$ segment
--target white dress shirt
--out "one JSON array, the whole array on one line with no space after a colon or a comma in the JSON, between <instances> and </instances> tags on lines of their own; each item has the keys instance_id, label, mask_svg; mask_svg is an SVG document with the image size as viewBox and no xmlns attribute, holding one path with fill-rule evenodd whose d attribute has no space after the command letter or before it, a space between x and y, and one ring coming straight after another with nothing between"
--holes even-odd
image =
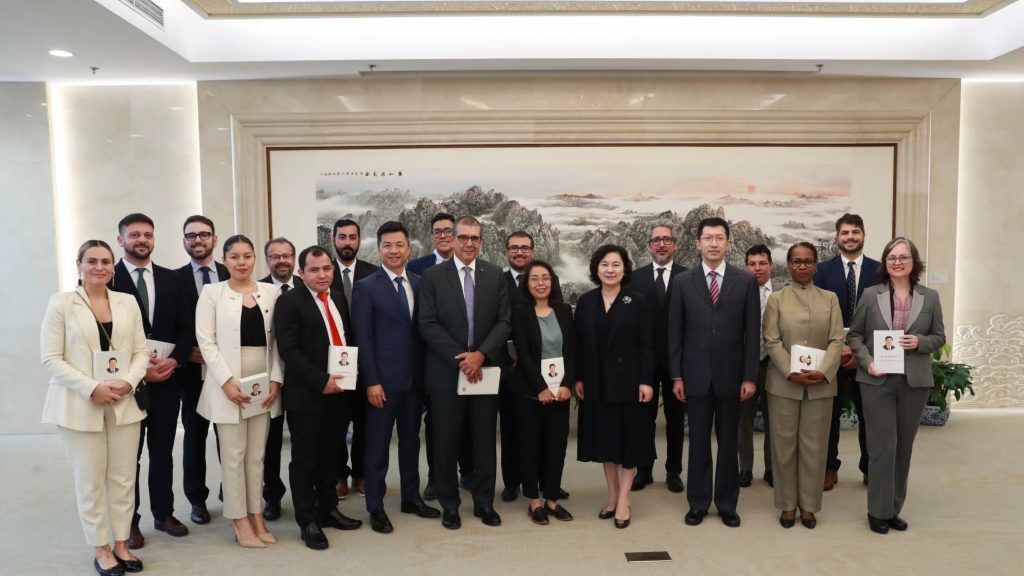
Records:
<instances>
[{"instance_id":1,"label":"white dress shirt","mask_svg":"<svg viewBox=\"0 0 1024 576\"><path fill-rule=\"evenodd\" d=\"M337 328L341 337L343 345L348 345L348 339L345 333L345 328L338 310L334 302L330 297L330 288L325 292L328 296L327 301L329 312L325 312L324 303L318 298L318 293L306 287L314 299L323 316L323 322L329 338L331 334L330 324L327 318L326 313L330 313L334 319Z\"/></svg>"},{"instance_id":2,"label":"white dress shirt","mask_svg":"<svg viewBox=\"0 0 1024 576\"><path fill-rule=\"evenodd\" d=\"M155 284L152 262L150 260L142 269L146 271L142 274L146 281L148 308L148 320L150 327L152 325L156 303ZM138 277L136 270L141 268L124 259L122 260L134 284L138 287Z\"/></svg>"},{"instance_id":3,"label":"white dress shirt","mask_svg":"<svg viewBox=\"0 0 1024 576\"><path fill-rule=\"evenodd\" d=\"M725 272L727 266L724 260L714 269L710 268L705 262L701 263L708 289L710 290L711 282L711 278L710 273L712 270L716 272L718 277L717 282L720 290L721 290Z\"/></svg>"},{"instance_id":4,"label":"white dress shirt","mask_svg":"<svg viewBox=\"0 0 1024 576\"><path fill-rule=\"evenodd\" d=\"M435 265L440 264L447 261L447 258L445 258L436 250L434 250L433 253L435 257Z\"/></svg>"},{"instance_id":5,"label":"white dress shirt","mask_svg":"<svg viewBox=\"0 0 1024 576\"><path fill-rule=\"evenodd\" d=\"M854 271L856 279L856 285L859 291L861 273L864 257L862 252L856 259L852 260L847 259L844 255L840 255L843 264L843 268L842 272L843 278L847 278L849 267L849 263L854 262Z\"/></svg>"},{"instance_id":6,"label":"white dress shirt","mask_svg":"<svg viewBox=\"0 0 1024 576\"><path fill-rule=\"evenodd\" d=\"M658 279L658 272L659 268L664 268L664 272L662 274L662 282L664 285L665 291L667 292L674 262L670 262L663 266L659 265L656 263L652 262L653 266L653 277L656 282Z\"/></svg>"},{"instance_id":7,"label":"white dress shirt","mask_svg":"<svg viewBox=\"0 0 1024 576\"><path fill-rule=\"evenodd\" d=\"M462 289L464 298L465 298L465 276L466 274L463 269L468 265L470 269L470 275L473 281L474 289L476 285L475 274L476 262L475 258L471 263L465 264L455 256L454 263L456 266Z\"/></svg>"},{"instance_id":8,"label":"white dress shirt","mask_svg":"<svg viewBox=\"0 0 1024 576\"><path fill-rule=\"evenodd\" d=\"M203 274L200 268L205 265L197 263L194 260L190 262L197 291L197 294L202 292L204 286L203 281ZM207 268L209 268L210 284L216 283L222 280L226 280L228 278L220 279L217 270L216 262L211 260Z\"/></svg>"}]
</instances>

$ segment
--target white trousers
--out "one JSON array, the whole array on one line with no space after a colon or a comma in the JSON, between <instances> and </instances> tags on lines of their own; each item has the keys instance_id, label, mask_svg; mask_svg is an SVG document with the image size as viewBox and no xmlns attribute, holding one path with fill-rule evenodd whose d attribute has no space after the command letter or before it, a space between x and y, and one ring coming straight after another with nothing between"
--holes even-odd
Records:
<instances>
[{"instance_id":1,"label":"white trousers","mask_svg":"<svg viewBox=\"0 0 1024 576\"><path fill-rule=\"evenodd\" d=\"M270 421L269 411L246 419L240 419L238 424L217 424L221 460L224 509L224 517L232 520L244 518L249 514L261 514L262 508L263 462ZM265 348L242 347L242 377L266 371Z\"/></svg>"}]
</instances>

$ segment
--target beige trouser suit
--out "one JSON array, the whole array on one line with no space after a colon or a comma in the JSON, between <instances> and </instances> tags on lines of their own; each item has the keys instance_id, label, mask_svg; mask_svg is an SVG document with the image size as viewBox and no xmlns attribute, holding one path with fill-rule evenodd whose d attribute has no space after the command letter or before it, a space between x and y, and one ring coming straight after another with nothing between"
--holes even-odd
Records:
<instances>
[{"instance_id":1,"label":"beige trouser suit","mask_svg":"<svg viewBox=\"0 0 1024 576\"><path fill-rule=\"evenodd\" d=\"M775 505L778 510L787 511L799 508L806 512L817 513L821 508L828 438L831 419L832 403L837 392L836 374L840 363L844 334L841 311L835 294L810 284L804 286L794 283L769 297L763 320L763 334L765 347L771 359L767 376L768 403ZM827 351L819 369L827 379L813 386L804 386L788 381L792 345L801 345Z\"/></svg>"}]
</instances>

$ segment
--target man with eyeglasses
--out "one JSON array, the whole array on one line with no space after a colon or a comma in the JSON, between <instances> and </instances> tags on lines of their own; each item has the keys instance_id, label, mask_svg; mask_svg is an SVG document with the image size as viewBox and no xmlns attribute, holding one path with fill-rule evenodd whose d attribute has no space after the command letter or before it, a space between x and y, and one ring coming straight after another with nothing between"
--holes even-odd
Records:
<instances>
[{"instance_id":1,"label":"man with eyeglasses","mask_svg":"<svg viewBox=\"0 0 1024 576\"><path fill-rule=\"evenodd\" d=\"M511 315L506 287L500 266L477 258L483 244L482 226L476 218L464 215L455 224L455 255L451 260L427 269L422 276L420 299L419 332L426 346L425 378L434 417L435 482L442 507L442 525L449 529L461 528L459 489L457 478L457 455L464 436L472 437L474 462L476 466L472 488L475 514L487 526L499 526L502 520L493 507L496 462L495 431L498 403L497 395L458 395L457 390L460 372L473 384L481 380L483 366L494 367L505 364L506 342L511 330Z\"/></svg>"},{"instance_id":2,"label":"man with eyeglasses","mask_svg":"<svg viewBox=\"0 0 1024 576\"><path fill-rule=\"evenodd\" d=\"M420 276L427 268L446 261L450 259L454 251L454 230L455 216L445 212L441 212L434 215L431 221L430 239L433 249L431 253L410 261L407 266L408 270Z\"/></svg>"},{"instance_id":3,"label":"man with eyeglasses","mask_svg":"<svg viewBox=\"0 0 1024 576\"><path fill-rule=\"evenodd\" d=\"M845 213L836 222L836 244L839 254L833 258L819 265L812 282L820 288L834 292L838 298L843 318L844 327L849 327L859 300L865 289L878 284L879 261L866 257L863 253L865 230L862 217L856 214ZM840 417L843 407L852 400L859 421L858 436L860 455L858 466L862 474L862 482L867 485L868 473L868 455L866 443L866 429L859 387L855 380L857 363L848 345L844 345L842 352L842 363L837 376L839 392L833 407L827 454L824 490L830 491L838 481L838 471L842 463L838 456L838 447L840 435Z\"/></svg>"},{"instance_id":4,"label":"man with eyeglasses","mask_svg":"<svg viewBox=\"0 0 1024 576\"><path fill-rule=\"evenodd\" d=\"M769 358L763 343L763 326L759 358L757 389L755 396L741 403L740 425L738 435L739 483L741 487L751 487L753 476L753 438L754 428L753 423L756 412L760 408L764 421L763 457L765 470L763 478L769 485L773 485L770 445L770 434L768 426L768 412L765 388ZM748 249L745 255L746 261L746 270L757 279L760 304L760 312L762 320L768 298L774 290L771 282L772 258L770 249L765 244L757 244Z\"/></svg>"},{"instance_id":5,"label":"man with eyeglasses","mask_svg":"<svg viewBox=\"0 0 1024 576\"><path fill-rule=\"evenodd\" d=\"M285 417L282 409L282 414L271 419L266 443L264 459L264 477L263 496L265 503L263 515L266 520L271 521L279 519L281 514L280 504L286 490L285 486L280 476L281 454ZM269 240L264 246L265 260L270 273L259 281L266 283L272 283L282 295L302 283L301 278L294 275L296 250L293 244L283 236Z\"/></svg>"},{"instance_id":6,"label":"man with eyeglasses","mask_svg":"<svg viewBox=\"0 0 1024 576\"><path fill-rule=\"evenodd\" d=\"M186 366L182 368L181 403L181 418L184 430L183 445L183 483L185 494L192 507L190 518L195 524L206 524L211 520L206 503L209 493L206 483L206 447L210 423L196 411L203 384L204 362L193 331L192 338L192 350ZM214 250L218 242L213 221L203 215L194 215L187 218L183 225L183 247L191 260L177 271L191 303L186 313L193 319L199 295L205 285L227 280L230 274L224 265L214 260Z\"/></svg>"}]
</instances>

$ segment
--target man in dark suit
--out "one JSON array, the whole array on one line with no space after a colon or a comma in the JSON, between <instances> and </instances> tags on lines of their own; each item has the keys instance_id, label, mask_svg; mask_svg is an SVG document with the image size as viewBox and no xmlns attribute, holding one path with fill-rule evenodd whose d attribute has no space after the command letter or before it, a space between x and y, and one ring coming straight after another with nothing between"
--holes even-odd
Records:
<instances>
[{"instance_id":1,"label":"man in dark suit","mask_svg":"<svg viewBox=\"0 0 1024 576\"><path fill-rule=\"evenodd\" d=\"M206 524L211 520L206 503L209 493L206 483L206 446L210 423L196 411L203 384L204 362L193 330L189 360L181 370L181 418L184 430L183 445L183 478L184 492L192 507L190 518L195 524ZM189 307L185 314L194 320L199 294L204 285L227 280L229 276L228 268L214 260L214 251L218 241L213 221L203 215L192 215L185 220L183 226L183 246L191 261L175 270L188 297ZM216 445L219 459L219 441Z\"/></svg>"},{"instance_id":2,"label":"man in dark suit","mask_svg":"<svg viewBox=\"0 0 1024 576\"><path fill-rule=\"evenodd\" d=\"M689 525L700 525L713 501L723 524L737 528L741 521L736 509L739 494L737 448L740 403L755 394L760 340L760 313L756 279L742 269L726 264L730 233L728 223L722 218L704 218L697 226L697 245L702 261L700 266L682 273L673 282L669 312L669 353L673 392L679 400L687 402L691 446L689 451L688 494L689 509L684 521ZM713 425L718 444L717 467L712 474L711 435Z\"/></svg>"},{"instance_id":3,"label":"man in dark suit","mask_svg":"<svg viewBox=\"0 0 1024 576\"><path fill-rule=\"evenodd\" d=\"M671 225L657 225L652 228L647 246L652 258L652 263L633 271L629 286L646 296L655 321L653 338L655 351L656 376L653 383L655 401L649 404L651 411L651 424L655 429L658 409L658 392L661 387L663 411L666 421L666 485L670 491L678 493L685 491L681 477L684 436L685 404L674 396L670 377L668 347L668 300L673 279L688 268L674 263L674 257L677 247ZM637 473L633 481L632 490L641 490L648 484L653 483L653 462L651 466L638 467Z\"/></svg>"},{"instance_id":4,"label":"man in dark suit","mask_svg":"<svg viewBox=\"0 0 1024 576\"><path fill-rule=\"evenodd\" d=\"M264 518L269 521L277 520L281 513L280 505L286 489L280 475L281 455L285 417L283 411L281 415L270 420L264 458L264 479L263 496L265 503L263 514ZM296 253L294 245L284 237L278 237L270 240L265 244L264 249L266 263L271 273L259 281L273 284L279 291L281 295L302 284L301 278L293 275Z\"/></svg>"},{"instance_id":5,"label":"man in dark suit","mask_svg":"<svg viewBox=\"0 0 1024 576\"><path fill-rule=\"evenodd\" d=\"M302 541L311 549L322 550L328 548L328 541L322 530L323 525L346 530L358 529L363 522L346 517L337 509L338 501L336 490L338 454L345 437L339 431L339 423L346 421L347 397L359 392L342 390L343 377L327 372L330 346L356 345L351 336L347 301L339 290L332 290L333 264L328 253L318 246L311 246L300 253L298 261L303 286L288 291L277 300L274 321L279 353L286 366L283 400L288 426L291 433L292 457L289 469L293 503Z\"/></svg>"},{"instance_id":6,"label":"man in dark suit","mask_svg":"<svg viewBox=\"0 0 1024 576\"><path fill-rule=\"evenodd\" d=\"M814 284L820 288L834 292L838 298L843 317L844 327L849 327L858 301L866 288L879 283L878 270L881 263L863 255L864 237L864 222L859 215L846 213L836 221L836 244L840 254L819 265L813 279ZM849 400L853 402L859 420L858 437L860 452L859 466L865 485L868 477L868 455L866 443L866 429L859 386L855 380L857 363L848 345L844 345L842 352L842 364L837 375L839 394L833 405L832 419L827 454L824 490L830 491L838 481L838 471L841 465L838 455L838 446L840 434L839 422L842 409Z\"/></svg>"},{"instance_id":7,"label":"man in dark suit","mask_svg":"<svg viewBox=\"0 0 1024 576\"><path fill-rule=\"evenodd\" d=\"M511 327L507 290L500 267L477 258L483 243L481 223L470 215L457 220L455 227L455 258L430 268L424 274L421 288L419 329L427 348L425 363L425 383L429 390L434 420L435 477L440 501L444 509L442 523L447 529L461 528L456 464L459 447L467 427L472 438L475 469L473 486L474 514L490 527L500 525L501 519L493 507L496 459L494 438L498 403L497 395L458 395L457 388L460 372L473 384L482 378L481 367L500 367L505 363L506 343Z\"/></svg>"},{"instance_id":8,"label":"man in dark suit","mask_svg":"<svg viewBox=\"0 0 1024 576\"><path fill-rule=\"evenodd\" d=\"M764 423L763 456L765 470L763 478L769 485L773 485L767 403L765 387L769 358L763 343L763 326L762 329L756 395L741 403L740 423L738 441L739 481L741 487L748 487L752 484L754 448L753 444L754 422L756 412L760 409ZM760 316L763 320L767 300L773 291L771 279L772 267L772 258L770 249L765 244L758 244L748 249L745 255L747 272L753 275L757 281L760 306Z\"/></svg>"},{"instance_id":9,"label":"man in dark suit","mask_svg":"<svg viewBox=\"0 0 1024 576\"><path fill-rule=\"evenodd\" d=\"M141 428L139 455L141 459L143 443L147 445L149 456L148 488L155 529L180 537L188 534L188 529L173 516L173 448L179 411L181 380L176 370L188 362L194 330L194 319L188 315L187 296L174 271L154 264L151 260L155 242L153 221L145 214L136 213L125 216L119 223L117 241L124 250L124 257L117 263L110 289L134 296L140 308L147 339L173 344L173 350L168 358L151 358L145 379L149 386L150 404ZM135 486L135 509L128 547L139 548L144 545L144 538L139 527L139 482Z\"/></svg>"},{"instance_id":10,"label":"man in dark suit","mask_svg":"<svg viewBox=\"0 0 1024 576\"><path fill-rule=\"evenodd\" d=\"M391 533L393 527L383 507L392 431L397 424L402 513L412 513L424 518L437 518L441 513L425 503L419 494L419 431L422 400L422 343L418 335L416 301L420 279L405 269L410 249L407 230L401 223L392 221L382 224L377 231L377 245L383 267L355 285L353 299L353 324L360 337L358 361L368 403L365 428L366 507L371 519L371 528L378 533Z\"/></svg>"},{"instance_id":11,"label":"man in dark suit","mask_svg":"<svg viewBox=\"0 0 1024 576\"><path fill-rule=\"evenodd\" d=\"M337 259L334 263L333 289L343 292L351 314L352 293L354 283L370 275L378 269L376 265L357 259L361 243L361 229L358 223L350 219L341 219L335 222L332 236ZM339 479L337 487L338 494L341 499L346 499L349 494L349 476L353 481L353 487L360 495L365 493L363 466L364 433L366 405L365 395L359 394L349 398L351 421L345 421L341 425L342 434L346 435L351 422L352 434L351 465L349 463L349 450L346 442L342 443L339 455Z\"/></svg>"}]
</instances>

